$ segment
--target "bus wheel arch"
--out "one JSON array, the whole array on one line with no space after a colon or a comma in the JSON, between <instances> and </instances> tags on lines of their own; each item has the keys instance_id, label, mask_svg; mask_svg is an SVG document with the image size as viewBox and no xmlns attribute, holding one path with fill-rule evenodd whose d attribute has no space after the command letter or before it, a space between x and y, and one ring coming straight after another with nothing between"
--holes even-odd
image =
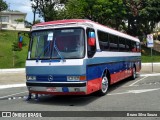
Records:
<instances>
[{"instance_id":1,"label":"bus wheel arch","mask_svg":"<svg viewBox=\"0 0 160 120\"><path fill-rule=\"evenodd\" d=\"M99 92L98 91L99 95L101 95L102 96L106 94L108 90L110 83L110 74L108 69L107 69L103 72L102 76L101 85Z\"/></svg>"}]
</instances>

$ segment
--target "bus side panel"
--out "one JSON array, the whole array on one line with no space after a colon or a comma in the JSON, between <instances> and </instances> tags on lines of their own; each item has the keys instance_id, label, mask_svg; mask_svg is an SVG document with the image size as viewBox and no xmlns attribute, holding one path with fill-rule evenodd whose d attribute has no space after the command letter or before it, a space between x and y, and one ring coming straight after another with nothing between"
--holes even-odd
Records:
<instances>
[{"instance_id":1,"label":"bus side panel","mask_svg":"<svg viewBox=\"0 0 160 120\"><path fill-rule=\"evenodd\" d=\"M120 79L122 79L127 76L126 70L129 70L129 63L127 62L116 62L112 63L106 63L95 65L87 66L87 80L89 81L94 79L101 78L103 76L103 72L107 69L109 70L111 77L111 84L114 83Z\"/></svg>"},{"instance_id":2,"label":"bus side panel","mask_svg":"<svg viewBox=\"0 0 160 120\"><path fill-rule=\"evenodd\" d=\"M103 72L107 69L109 70L110 74L110 84L116 83L117 82L121 80L131 76L132 74L133 63L134 64L136 63L134 62L129 61L121 62L105 63L102 64L88 65L86 69L87 70L86 74L87 72L87 84L88 82L87 91L90 93L100 89L101 87L101 82L103 74Z\"/></svg>"},{"instance_id":3,"label":"bus side panel","mask_svg":"<svg viewBox=\"0 0 160 120\"><path fill-rule=\"evenodd\" d=\"M115 63L108 63L96 65L88 65L87 68L87 84L88 82L87 90L89 93L99 90L100 90L101 86L101 82L104 71L107 69L109 70L111 79L110 84L112 84L127 77L127 75L125 71L124 64L124 62L119 62ZM131 70L130 73L131 75Z\"/></svg>"},{"instance_id":4,"label":"bus side panel","mask_svg":"<svg viewBox=\"0 0 160 120\"><path fill-rule=\"evenodd\" d=\"M87 69L86 75L87 77L87 94L89 94L93 92L98 91L100 88L101 79L102 71L100 67L101 66L95 65L88 65L86 69Z\"/></svg>"}]
</instances>

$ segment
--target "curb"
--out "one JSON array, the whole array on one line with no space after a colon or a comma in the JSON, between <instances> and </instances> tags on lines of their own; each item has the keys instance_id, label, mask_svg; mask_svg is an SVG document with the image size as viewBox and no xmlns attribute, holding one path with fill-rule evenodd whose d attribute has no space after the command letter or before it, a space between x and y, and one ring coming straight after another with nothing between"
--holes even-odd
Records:
<instances>
[{"instance_id":1,"label":"curb","mask_svg":"<svg viewBox=\"0 0 160 120\"><path fill-rule=\"evenodd\" d=\"M152 63L142 63L142 66L152 66ZM159 62L155 62L154 61L153 66L160 66L160 63Z\"/></svg>"},{"instance_id":2,"label":"curb","mask_svg":"<svg viewBox=\"0 0 160 120\"><path fill-rule=\"evenodd\" d=\"M15 69L0 69L0 73L14 73L21 72L25 72L25 68L17 68Z\"/></svg>"},{"instance_id":3,"label":"curb","mask_svg":"<svg viewBox=\"0 0 160 120\"><path fill-rule=\"evenodd\" d=\"M21 83L23 84L10 84L4 85L0 85L0 91L2 89L11 88L24 87L27 85L25 84Z\"/></svg>"}]
</instances>

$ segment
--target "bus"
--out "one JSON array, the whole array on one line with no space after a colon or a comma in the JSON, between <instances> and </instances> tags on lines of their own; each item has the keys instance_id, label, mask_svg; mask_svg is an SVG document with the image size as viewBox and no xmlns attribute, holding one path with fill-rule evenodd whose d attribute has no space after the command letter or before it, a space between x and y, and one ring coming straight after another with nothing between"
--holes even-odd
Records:
<instances>
[{"instance_id":1,"label":"bus","mask_svg":"<svg viewBox=\"0 0 160 120\"><path fill-rule=\"evenodd\" d=\"M96 92L100 95L104 95L107 93L109 86L122 80L129 77L132 79L136 79L137 72L139 72L141 68L141 48L139 39L115 30L97 23L90 20L80 19L69 19L67 20L60 20L40 23L33 26L31 30L30 43L28 52L28 56L26 62L26 83L28 90L30 94L40 94L63 95L87 95Z\"/></svg>"}]
</instances>

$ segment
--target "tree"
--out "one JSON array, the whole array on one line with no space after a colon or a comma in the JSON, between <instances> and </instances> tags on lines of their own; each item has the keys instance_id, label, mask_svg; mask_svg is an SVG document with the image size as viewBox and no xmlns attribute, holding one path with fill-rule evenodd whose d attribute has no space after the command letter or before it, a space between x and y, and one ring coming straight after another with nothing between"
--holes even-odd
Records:
<instances>
[{"instance_id":1,"label":"tree","mask_svg":"<svg viewBox=\"0 0 160 120\"><path fill-rule=\"evenodd\" d=\"M35 14L38 13L40 17L41 17L45 20L43 21L48 21L57 20L58 17L57 17L59 13L58 12L57 7L56 9L57 5L62 4L67 2L67 0L31 0L32 4L32 8L34 13L34 18L35 16Z\"/></svg>"},{"instance_id":2,"label":"tree","mask_svg":"<svg viewBox=\"0 0 160 120\"><path fill-rule=\"evenodd\" d=\"M7 9L8 7L7 3L5 1L1 0L0 1L0 12Z\"/></svg>"},{"instance_id":3,"label":"tree","mask_svg":"<svg viewBox=\"0 0 160 120\"><path fill-rule=\"evenodd\" d=\"M126 10L122 0L68 0L66 4L65 5L65 10L61 13L64 14L60 16L62 16L61 19L76 18L89 19L102 24L110 26L118 30L118 28L119 30L121 25L124 25L124 20L123 22L124 17L126 14Z\"/></svg>"},{"instance_id":4,"label":"tree","mask_svg":"<svg viewBox=\"0 0 160 120\"><path fill-rule=\"evenodd\" d=\"M34 24L37 24L41 22L40 19L36 19L38 20L35 20Z\"/></svg>"},{"instance_id":5,"label":"tree","mask_svg":"<svg viewBox=\"0 0 160 120\"><path fill-rule=\"evenodd\" d=\"M65 8L60 10L59 11L58 18L61 19L76 19L74 18L79 19L77 18L81 19L79 18L85 18L85 15L84 8L86 4L85 0L68 0L65 5Z\"/></svg>"},{"instance_id":6,"label":"tree","mask_svg":"<svg viewBox=\"0 0 160 120\"><path fill-rule=\"evenodd\" d=\"M33 24L35 24L35 20L36 14L38 11L37 12L39 5L39 0L31 0L31 4L33 13Z\"/></svg>"},{"instance_id":7,"label":"tree","mask_svg":"<svg viewBox=\"0 0 160 120\"><path fill-rule=\"evenodd\" d=\"M45 21L48 21L60 19L71 19L76 18L85 19L89 19L104 25L106 25L118 30L126 32L131 35L136 36L140 36L145 35L152 32L154 28L156 23L160 21L160 0L30 0L33 1L38 1L37 7L36 8L41 17L43 17ZM64 5L64 7L60 7L58 8L59 5Z\"/></svg>"},{"instance_id":8,"label":"tree","mask_svg":"<svg viewBox=\"0 0 160 120\"><path fill-rule=\"evenodd\" d=\"M127 10L126 20L128 21L128 26L126 30L128 34L135 36L140 36L145 35L145 36L153 31L154 28L156 23L160 21L160 1L158 0L135 0L123 0Z\"/></svg>"},{"instance_id":9,"label":"tree","mask_svg":"<svg viewBox=\"0 0 160 120\"><path fill-rule=\"evenodd\" d=\"M0 1L0 22L1 20L0 24L1 23L0 27L0 31L2 28L2 21L1 12L7 9L8 7L7 3L5 1L1 0Z\"/></svg>"}]
</instances>

